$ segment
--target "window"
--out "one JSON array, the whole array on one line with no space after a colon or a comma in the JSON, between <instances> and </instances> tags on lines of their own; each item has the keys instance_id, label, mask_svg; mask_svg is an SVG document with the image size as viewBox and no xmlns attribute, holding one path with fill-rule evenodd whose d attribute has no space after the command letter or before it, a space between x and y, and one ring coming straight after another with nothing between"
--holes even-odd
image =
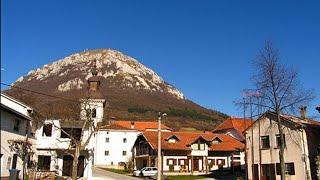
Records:
<instances>
[{"instance_id":1,"label":"window","mask_svg":"<svg viewBox=\"0 0 320 180\"><path fill-rule=\"evenodd\" d=\"M280 148L280 134L277 134L276 137L276 148ZM284 144L284 148L286 146L285 135L286 134L283 134Z\"/></svg>"},{"instance_id":2,"label":"window","mask_svg":"<svg viewBox=\"0 0 320 180\"><path fill-rule=\"evenodd\" d=\"M42 136L51 137L52 135L52 124L44 124L43 127L43 131Z\"/></svg>"},{"instance_id":3,"label":"window","mask_svg":"<svg viewBox=\"0 0 320 180\"><path fill-rule=\"evenodd\" d=\"M127 155L127 151L122 151L122 155L125 156Z\"/></svg>"},{"instance_id":4,"label":"window","mask_svg":"<svg viewBox=\"0 0 320 180\"><path fill-rule=\"evenodd\" d=\"M270 145L269 136L261 136L261 147L262 149L266 149L270 148Z\"/></svg>"},{"instance_id":5,"label":"window","mask_svg":"<svg viewBox=\"0 0 320 180\"><path fill-rule=\"evenodd\" d=\"M197 150L205 150L205 144L201 143L199 139L198 141L195 148Z\"/></svg>"},{"instance_id":6,"label":"window","mask_svg":"<svg viewBox=\"0 0 320 180\"><path fill-rule=\"evenodd\" d=\"M105 156L109 156L109 151L105 151Z\"/></svg>"},{"instance_id":7,"label":"window","mask_svg":"<svg viewBox=\"0 0 320 180\"><path fill-rule=\"evenodd\" d=\"M295 172L294 163L285 163L285 173L288 175L295 175ZM281 173L281 168L280 163L277 163L276 166L277 175L280 175Z\"/></svg>"},{"instance_id":8,"label":"window","mask_svg":"<svg viewBox=\"0 0 320 180\"><path fill-rule=\"evenodd\" d=\"M12 169L16 169L17 163L17 158L18 158L17 154L14 154L13 157L11 169L12 167Z\"/></svg>"},{"instance_id":9,"label":"window","mask_svg":"<svg viewBox=\"0 0 320 180\"><path fill-rule=\"evenodd\" d=\"M123 143L127 143L127 138L123 138Z\"/></svg>"},{"instance_id":10,"label":"window","mask_svg":"<svg viewBox=\"0 0 320 180\"><path fill-rule=\"evenodd\" d=\"M110 139L108 138L106 138L106 143L109 143Z\"/></svg>"},{"instance_id":11,"label":"window","mask_svg":"<svg viewBox=\"0 0 320 180\"><path fill-rule=\"evenodd\" d=\"M16 119L14 121L14 125L13 130L15 131L19 131L20 125L20 120Z\"/></svg>"},{"instance_id":12,"label":"window","mask_svg":"<svg viewBox=\"0 0 320 180\"><path fill-rule=\"evenodd\" d=\"M178 161L178 165L186 165L187 164L186 161L188 160L184 159L179 159Z\"/></svg>"},{"instance_id":13,"label":"window","mask_svg":"<svg viewBox=\"0 0 320 180\"><path fill-rule=\"evenodd\" d=\"M61 136L59 137L64 138L70 138L70 136L75 139L78 140L80 140L81 136L81 133L82 129L80 128L62 128L61 131Z\"/></svg>"},{"instance_id":14,"label":"window","mask_svg":"<svg viewBox=\"0 0 320 180\"><path fill-rule=\"evenodd\" d=\"M215 161L217 160L213 159L208 159L208 163L211 167L217 163Z\"/></svg>"},{"instance_id":15,"label":"window","mask_svg":"<svg viewBox=\"0 0 320 180\"><path fill-rule=\"evenodd\" d=\"M39 155L38 158L38 170L46 170L46 171L50 170L51 158L51 156L47 156Z\"/></svg>"},{"instance_id":16,"label":"window","mask_svg":"<svg viewBox=\"0 0 320 180\"><path fill-rule=\"evenodd\" d=\"M216 163L217 165L221 165L224 166L225 164L225 159L219 159L215 160L218 161Z\"/></svg>"},{"instance_id":17,"label":"window","mask_svg":"<svg viewBox=\"0 0 320 180\"><path fill-rule=\"evenodd\" d=\"M200 144L200 149L198 150L205 150L205 144Z\"/></svg>"},{"instance_id":18,"label":"window","mask_svg":"<svg viewBox=\"0 0 320 180\"><path fill-rule=\"evenodd\" d=\"M92 109L91 117L94 118L96 118L96 109L94 109L96 108Z\"/></svg>"},{"instance_id":19,"label":"window","mask_svg":"<svg viewBox=\"0 0 320 180\"><path fill-rule=\"evenodd\" d=\"M176 165L176 159L167 159L167 165Z\"/></svg>"}]
</instances>

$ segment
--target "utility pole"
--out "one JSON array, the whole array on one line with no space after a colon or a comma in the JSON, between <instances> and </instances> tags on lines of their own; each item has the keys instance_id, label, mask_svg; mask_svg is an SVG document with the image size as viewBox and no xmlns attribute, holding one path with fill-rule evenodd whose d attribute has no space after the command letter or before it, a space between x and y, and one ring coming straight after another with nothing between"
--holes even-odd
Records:
<instances>
[{"instance_id":1,"label":"utility pole","mask_svg":"<svg viewBox=\"0 0 320 180\"><path fill-rule=\"evenodd\" d=\"M161 150L161 121L162 117L164 117L168 114L159 112L158 115L158 168L157 166L158 171L157 176L157 180L161 180L162 172L162 165Z\"/></svg>"}]
</instances>

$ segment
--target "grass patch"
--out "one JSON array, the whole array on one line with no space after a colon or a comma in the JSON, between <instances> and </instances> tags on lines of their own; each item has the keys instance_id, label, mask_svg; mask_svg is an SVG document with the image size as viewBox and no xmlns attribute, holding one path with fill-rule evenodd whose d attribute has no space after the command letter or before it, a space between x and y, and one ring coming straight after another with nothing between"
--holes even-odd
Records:
<instances>
[{"instance_id":1,"label":"grass patch","mask_svg":"<svg viewBox=\"0 0 320 180\"><path fill-rule=\"evenodd\" d=\"M120 174L124 174L125 175L131 173L127 170L119 169L105 168L101 168L101 169L112 172Z\"/></svg>"},{"instance_id":2,"label":"grass patch","mask_svg":"<svg viewBox=\"0 0 320 180\"><path fill-rule=\"evenodd\" d=\"M202 179L206 178L205 176L201 176L189 175L178 175L176 176L167 176L169 180L191 180Z\"/></svg>"}]
</instances>

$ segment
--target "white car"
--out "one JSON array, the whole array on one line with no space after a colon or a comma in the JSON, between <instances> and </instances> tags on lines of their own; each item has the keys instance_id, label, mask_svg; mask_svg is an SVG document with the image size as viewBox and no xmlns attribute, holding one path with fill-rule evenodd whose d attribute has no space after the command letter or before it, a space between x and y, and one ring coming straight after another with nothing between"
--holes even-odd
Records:
<instances>
[{"instance_id":1,"label":"white car","mask_svg":"<svg viewBox=\"0 0 320 180\"><path fill-rule=\"evenodd\" d=\"M133 172L133 176L137 176L141 177L146 176L155 176L157 173L158 172L156 167L145 167L140 170L136 170Z\"/></svg>"}]
</instances>

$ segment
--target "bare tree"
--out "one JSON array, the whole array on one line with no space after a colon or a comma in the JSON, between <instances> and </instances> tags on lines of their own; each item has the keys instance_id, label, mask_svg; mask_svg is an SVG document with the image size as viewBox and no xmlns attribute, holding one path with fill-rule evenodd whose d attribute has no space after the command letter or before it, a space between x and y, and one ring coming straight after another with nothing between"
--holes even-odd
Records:
<instances>
[{"instance_id":1,"label":"bare tree","mask_svg":"<svg viewBox=\"0 0 320 180\"><path fill-rule=\"evenodd\" d=\"M286 66L280 62L279 51L274 47L270 41L266 41L264 47L260 51L257 57L254 61L254 66L256 70L256 74L253 75L253 79L255 87L259 91L261 100L260 102L256 104L262 107L275 112L277 117L276 119L277 125L278 130L280 135L280 149L279 154L281 174L281 180L285 179L285 173L284 150L284 136L281 118L282 112L294 111L298 109L298 106L304 105L314 98L313 91L311 90L303 90L300 85L298 81L298 73L292 68Z\"/></svg>"},{"instance_id":2,"label":"bare tree","mask_svg":"<svg viewBox=\"0 0 320 180\"><path fill-rule=\"evenodd\" d=\"M78 176L78 160L80 156L82 151L88 151L88 154L90 154L89 144L93 136L98 130L98 124L94 121L92 109L96 107L91 101L89 97L86 99L81 99L79 103L79 101L70 101L68 105L68 110L65 109L60 111L67 111L60 116L60 119L58 124L53 120L51 119L52 115L52 109L48 106L47 111L43 111L41 115L34 119L39 123L45 123L44 118L47 122L49 121L56 130L60 131L64 138L57 137L57 143L67 143L68 147L65 149L60 149L59 147L59 152L63 153L63 154L72 156L72 172L71 176L73 180L76 180Z\"/></svg>"},{"instance_id":3,"label":"bare tree","mask_svg":"<svg viewBox=\"0 0 320 180\"><path fill-rule=\"evenodd\" d=\"M15 152L20 159L22 160L23 166L23 180L25 177L26 169L27 161L28 163L28 158L34 153L32 149L32 145L30 141L27 140L29 139L17 139L13 140L8 140L9 145L11 151Z\"/></svg>"},{"instance_id":4,"label":"bare tree","mask_svg":"<svg viewBox=\"0 0 320 180\"><path fill-rule=\"evenodd\" d=\"M51 123L56 127L54 128L60 129L61 133L62 133L70 139L70 141L68 149L64 150L64 153L72 156L73 157L72 168L72 178L73 180L77 179L78 171L78 160L80 156L81 152L81 151L88 150L88 145L94 134L94 133L98 131L98 127L94 120L92 116L92 113L93 105L91 104L89 99L82 99L80 105L80 109L79 117L76 119L68 119L64 120L64 121L69 123L71 128L67 130L61 126L58 126L54 124L56 123ZM75 108L79 107L77 103ZM77 130L79 131L74 131Z\"/></svg>"}]
</instances>

